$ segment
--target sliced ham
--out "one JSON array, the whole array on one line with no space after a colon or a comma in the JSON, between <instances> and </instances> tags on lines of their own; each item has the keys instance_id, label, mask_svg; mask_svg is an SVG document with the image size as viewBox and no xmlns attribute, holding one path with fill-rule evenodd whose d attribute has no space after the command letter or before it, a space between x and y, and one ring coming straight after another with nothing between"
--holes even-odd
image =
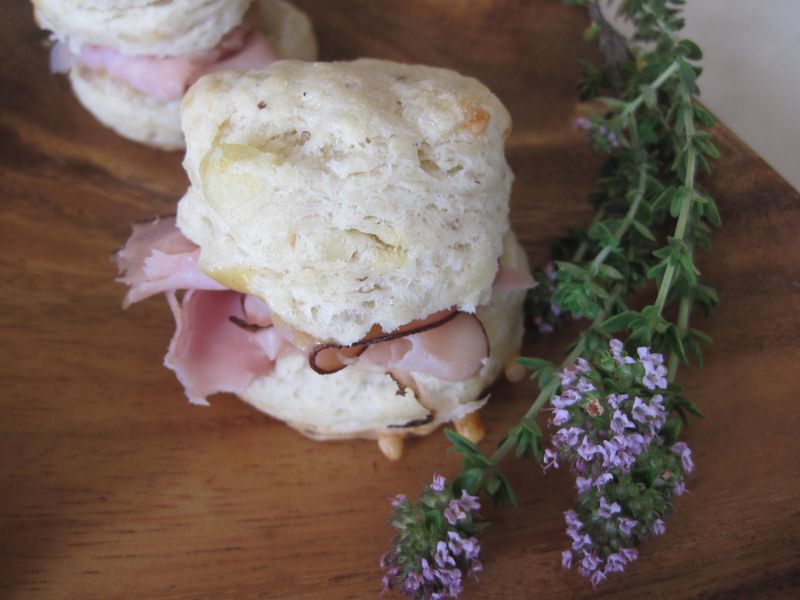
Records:
<instances>
[{"instance_id":1,"label":"sliced ham","mask_svg":"<svg viewBox=\"0 0 800 600\"><path fill-rule=\"evenodd\" d=\"M256 332L253 337L263 351L270 360L275 361L284 354L290 351L298 350L288 342L275 327L269 327Z\"/></svg>"},{"instance_id":2,"label":"sliced ham","mask_svg":"<svg viewBox=\"0 0 800 600\"><path fill-rule=\"evenodd\" d=\"M179 100L191 84L204 75L218 70L245 70L263 67L279 59L277 52L263 33L246 25L240 25L229 32L215 48L198 54L176 57L163 57L144 55L125 55L110 47L87 44L82 46L78 55L71 58L93 71L106 74L127 83L140 92L163 101ZM51 67L58 72L69 68L70 62L63 56L65 44L57 44L51 52Z\"/></svg>"},{"instance_id":3,"label":"sliced ham","mask_svg":"<svg viewBox=\"0 0 800 600\"><path fill-rule=\"evenodd\" d=\"M498 291L507 291L524 290L532 288L538 285L528 270L512 267L500 266L493 282L493 290Z\"/></svg>"},{"instance_id":4,"label":"sliced ham","mask_svg":"<svg viewBox=\"0 0 800 600\"><path fill-rule=\"evenodd\" d=\"M478 373L489 355L488 338L482 325L474 314L459 313L456 317L442 325L426 331L382 343L369 346L359 360L388 369L424 373L448 381L462 381L474 376Z\"/></svg>"},{"instance_id":5,"label":"sliced ham","mask_svg":"<svg viewBox=\"0 0 800 600\"><path fill-rule=\"evenodd\" d=\"M353 344L345 346L336 344L320 344L313 349L309 356L309 364L312 369L321 374L330 374L340 370L346 366L354 363L356 358L360 356L368 346L385 342L438 327L452 319L458 314L455 309L451 308L434 313L425 318L413 321L389 333L384 332L379 326L375 325L363 339Z\"/></svg>"},{"instance_id":6,"label":"sliced ham","mask_svg":"<svg viewBox=\"0 0 800 600\"><path fill-rule=\"evenodd\" d=\"M271 312L269 308L265 303L254 296L250 295L243 295L242 306L246 321L257 325L263 327L272 325Z\"/></svg>"},{"instance_id":7,"label":"sliced ham","mask_svg":"<svg viewBox=\"0 0 800 600\"><path fill-rule=\"evenodd\" d=\"M346 347L328 344L317 347L309 356L309 364L316 371L323 374L332 373L357 362L367 368L425 373L447 381L462 381L474 376L480 370L489 354L488 338L482 325L476 316L451 309L411 323L390 334L377 335L373 333L358 343Z\"/></svg>"},{"instance_id":8,"label":"sliced ham","mask_svg":"<svg viewBox=\"0 0 800 600\"><path fill-rule=\"evenodd\" d=\"M271 372L274 365L274 358L269 357L259 336L237 326L231 322L230 317L244 318L240 293L231 291L190 290L178 301L174 292L170 292L167 297L176 323L176 329L164 361L165 366L173 370L184 387L189 401L195 404L208 405L207 396L220 392L243 393L254 380ZM277 349L272 354L277 355Z\"/></svg>"},{"instance_id":9,"label":"sliced ham","mask_svg":"<svg viewBox=\"0 0 800 600\"><path fill-rule=\"evenodd\" d=\"M118 281L127 284L130 288L124 300L124 308L157 293L180 289L226 290L226 288L200 271L197 265L199 254L199 248L184 236L177 227L175 215L157 218L149 222L133 224L133 233L123 248L116 253L115 258L121 275Z\"/></svg>"},{"instance_id":10,"label":"sliced ham","mask_svg":"<svg viewBox=\"0 0 800 600\"><path fill-rule=\"evenodd\" d=\"M164 364L176 373L190 401L197 404L207 404L207 396L219 392L242 393L256 378L271 373L276 360L288 352L308 353L310 366L320 373L332 373L355 363L366 369L377 368L391 374L401 386L413 385L412 373L424 373L449 381L463 381L477 374L489 355L488 338L477 316L450 308L412 322L388 334L376 325L360 343L352 345L318 344L305 333L296 331L272 314L267 304L252 296L229 290L200 271L197 264L200 249L179 231L173 215L134 225L132 236L115 256L121 274L120 281L130 286L125 302L126 306L159 292L165 292L176 322L176 328ZM180 302L175 293L180 289L188 290Z\"/></svg>"}]
</instances>

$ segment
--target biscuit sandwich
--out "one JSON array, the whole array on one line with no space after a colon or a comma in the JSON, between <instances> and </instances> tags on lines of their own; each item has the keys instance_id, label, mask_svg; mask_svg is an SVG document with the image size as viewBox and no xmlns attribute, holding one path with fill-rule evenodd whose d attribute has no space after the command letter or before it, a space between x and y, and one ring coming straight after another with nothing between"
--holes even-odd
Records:
<instances>
[{"instance_id":1,"label":"biscuit sandwich","mask_svg":"<svg viewBox=\"0 0 800 600\"><path fill-rule=\"evenodd\" d=\"M116 258L128 290L126 305L165 291L177 324L164 364L175 371L191 402L202 404L214 392L230 392L315 439L374 438L389 458L399 458L405 436L426 434L450 420L472 440L482 437L482 427L474 412L486 402L486 388L517 355L523 334L522 305L526 289L533 285L524 253L509 227L508 210L512 175L504 156L504 140L510 130L510 117L500 101L482 83L449 70L364 59L348 63L303 63L284 60L257 71L212 73L194 84L182 102L182 126L188 144L184 164L192 184L179 203L177 215L139 224Z\"/></svg>"},{"instance_id":2,"label":"biscuit sandwich","mask_svg":"<svg viewBox=\"0 0 800 600\"><path fill-rule=\"evenodd\" d=\"M118 0L32 0L35 19L40 27L49 31L54 42L50 55L51 71L68 74L72 87L80 102L101 122L126 138L167 150L183 149L184 142L180 127L180 101L187 88L204 74L225 69L242 70L263 67L282 58L316 60L317 47L310 21L305 14L285 0Z\"/></svg>"}]
</instances>

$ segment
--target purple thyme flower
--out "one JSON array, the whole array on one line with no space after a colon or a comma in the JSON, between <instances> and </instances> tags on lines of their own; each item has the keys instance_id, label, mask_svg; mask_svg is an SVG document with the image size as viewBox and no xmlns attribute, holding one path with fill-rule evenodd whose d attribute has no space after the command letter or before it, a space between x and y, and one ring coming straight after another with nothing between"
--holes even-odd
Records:
<instances>
[{"instance_id":1,"label":"purple thyme flower","mask_svg":"<svg viewBox=\"0 0 800 600\"><path fill-rule=\"evenodd\" d=\"M591 126L591 121L590 121L584 117L578 117L573 120L573 127L578 130L588 130Z\"/></svg>"},{"instance_id":2,"label":"purple thyme flower","mask_svg":"<svg viewBox=\"0 0 800 600\"><path fill-rule=\"evenodd\" d=\"M434 560L437 566L441 568L445 568L449 566L456 566L455 559L451 556L449 548L446 542L440 540L437 544L436 551L434 555Z\"/></svg>"},{"instance_id":3,"label":"purple thyme flower","mask_svg":"<svg viewBox=\"0 0 800 600\"><path fill-rule=\"evenodd\" d=\"M606 575L604 571L596 570L591 574L590 578L593 588L596 588L600 583L606 579Z\"/></svg>"},{"instance_id":4,"label":"purple thyme flower","mask_svg":"<svg viewBox=\"0 0 800 600\"><path fill-rule=\"evenodd\" d=\"M422 575L414 571L409 571L406 576L404 586L404 590L408 593L414 592L422 586L424 582Z\"/></svg>"},{"instance_id":5,"label":"purple thyme flower","mask_svg":"<svg viewBox=\"0 0 800 600\"><path fill-rule=\"evenodd\" d=\"M474 560L479 556L480 550L480 546L478 540L474 537L464 538L456 532L449 531L448 536L450 540L447 545L454 556L459 556L463 554L467 560Z\"/></svg>"},{"instance_id":6,"label":"purple thyme flower","mask_svg":"<svg viewBox=\"0 0 800 600\"><path fill-rule=\"evenodd\" d=\"M538 332L542 334L546 334L553 333L554 329L553 325L547 323L540 317L534 317L534 325L536 325Z\"/></svg>"},{"instance_id":7,"label":"purple thyme flower","mask_svg":"<svg viewBox=\"0 0 800 600\"><path fill-rule=\"evenodd\" d=\"M544 450L543 461L543 470L546 471L550 468L559 468L557 460L558 456L557 452L553 448L548 448Z\"/></svg>"},{"instance_id":8,"label":"purple thyme flower","mask_svg":"<svg viewBox=\"0 0 800 600\"><path fill-rule=\"evenodd\" d=\"M464 538L458 533L454 531L448 531L448 536L450 540L448 543L448 546L453 555L458 556L464 552Z\"/></svg>"},{"instance_id":9,"label":"purple thyme flower","mask_svg":"<svg viewBox=\"0 0 800 600\"><path fill-rule=\"evenodd\" d=\"M609 347L613 358L619 365L632 364L636 362L633 358L626 355L623 356L624 352L624 345L622 341L618 339L613 339L609 341Z\"/></svg>"},{"instance_id":10,"label":"purple thyme flower","mask_svg":"<svg viewBox=\"0 0 800 600\"><path fill-rule=\"evenodd\" d=\"M583 524L580 520L577 513L573 510L567 510L564 514L565 521L569 527L577 530L583 528Z\"/></svg>"},{"instance_id":11,"label":"purple thyme flower","mask_svg":"<svg viewBox=\"0 0 800 600\"><path fill-rule=\"evenodd\" d=\"M577 476L575 481L577 489L579 494L583 494L587 492L591 487L593 482L591 478L587 477Z\"/></svg>"},{"instance_id":12,"label":"purple thyme flower","mask_svg":"<svg viewBox=\"0 0 800 600\"><path fill-rule=\"evenodd\" d=\"M459 501L462 507L466 511L475 511L480 509L480 503L477 496L472 496L468 494L466 490L462 490L462 495Z\"/></svg>"},{"instance_id":13,"label":"purple thyme flower","mask_svg":"<svg viewBox=\"0 0 800 600\"><path fill-rule=\"evenodd\" d=\"M571 569L572 565L572 560L573 556L571 551L565 549L562 553L562 568L567 569Z\"/></svg>"},{"instance_id":14,"label":"purple thyme flower","mask_svg":"<svg viewBox=\"0 0 800 600\"><path fill-rule=\"evenodd\" d=\"M449 569L441 569L437 571L439 580L444 586L446 591L451 598L457 598L461 593L463 589L461 570L454 568Z\"/></svg>"},{"instance_id":15,"label":"purple thyme flower","mask_svg":"<svg viewBox=\"0 0 800 600\"><path fill-rule=\"evenodd\" d=\"M391 499L391 506L396 509L397 508L401 506L402 504L406 503L407 499L405 494L400 494Z\"/></svg>"},{"instance_id":16,"label":"purple thyme flower","mask_svg":"<svg viewBox=\"0 0 800 600\"><path fill-rule=\"evenodd\" d=\"M628 398L628 394L617 394L613 393L608 395L606 399L611 408L615 410L619 408L622 403Z\"/></svg>"},{"instance_id":17,"label":"purple thyme flower","mask_svg":"<svg viewBox=\"0 0 800 600\"><path fill-rule=\"evenodd\" d=\"M444 491L447 482L445 477L437 474L435 474L433 478L433 482L430 487L433 491L440 492Z\"/></svg>"},{"instance_id":18,"label":"purple thyme flower","mask_svg":"<svg viewBox=\"0 0 800 600\"><path fill-rule=\"evenodd\" d=\"M594 551L585 553L580 563L583 568L590 573L596 571L602 564L602 562Z\"/></svg>"},{"instance_id":19,"label":"purple thyme flower","mask_svg":"<svg viewBox=\"0 0 800 600\"><path fill-rule=\"evenodd\" d=\"M466 519L466 515L462 509L460 503L456 500L451 500L447 508L442 512L448 522L452 525L456 525L460 521Z\"/></svg>"},{"instance_id":20,"label":"purple thyme flower","mask_svg":"<svg viewBox=\"0 0 800 600\"><path fill-rule=\"evenodd\" d=\"M620 517L618 520L618 526L620 531L626 536L630 536L634 527L638 524L637 520L626 517Z\"/></svg>"},{"instance_id":21,"label":"purple thyme flower","mask_svg":"<svg viewBox=\"0 0 800 600\"><path fill-rule=\"evenodd\" d=\"M656 519L652 525L652 530L655 535L660 535L664 534L666 530L665 523L662 519Z\"/></svg>"},{"instance_id":22,"label":"purple thyme flower","mask_svg":"<svg viewBox=\"0 0 800 600\"><path fill-rule=\"evenodd\" d=\"M560 409L569 407L574 405L582 399L582 396L575 390L571 388L568 388L559 395L554 396L550 403L556 408Z\"/></svg>"},{"instance_id":23,"label":"purple thyme flower","mask_svg":"<svg viewBox=\"0 0 800 600\"><path fill-rule=\"evenodd\" d=\"M635 397L633 406L631 412L633 419L643 424L647 424L659 417L660 413L657 408L646 403L641 398Z\"/></svg>"},{"instance_id":24,"label":"purple thyme flower","mask_svg":"<svg viewBox=\"0 0 800 600\"><path fill-rule=\"evenodd\" d=\"M635 424L629 419L627 415L618 409L616 409L611 420L610 427L613 432L617 434L623 434L626 429L635 429Z\"/></svg>"},{"instance_id":25,"label":"purple thyme flower","mask_svg":"<svg viewBox=\"0 0 800 600\"><path fill-rule=\"evenodd\" d=\"M682 442L678 442L673 445L671 449L673 453L680 456L683 470L687 473L691 473L694 469L694 464L692 460L691 451L686 443Z\"/></svg>"},{"instance_id":26,"label":"purple thyme flower","mask_svg":"<svg viewBox=\"0 0 800 600\"><path fill-rule=\"evenodd\" d=\"M464 548L465 558L470 561L478 561L480 553L480 545L476 537L471 537L464 541ZM482 564L481 567L482 570Z\"/></svg>"},{"instance_id":27,"label":"purple thyme flower","mask_svg":"<svg viewBox=\"0 0 800 600\"><path fill-rule=\"evenodd\" d=\"M637 455L641 453L645 450L647 445L643 436L638 433L629 433L624 436L618 436L614 439L623 438L626 449L634 455Z\"/></svg>"},{"instance_id":28,"label":"purple thyme flower","mask_svg":"<svg viewBox=\"0 0 800 600\"><path fill-rule=\"evenodd\" d=\"M612 474L605 471L596 477L592 484L598 491L604 486L609 483L613 481L614 478Z\"/></svg>"},{"instance_id":29,"label":"purple thyme flower","mask_svg":"<svg viewBox=\"0 0 800 600\"><path fill-rule=\"evenodd\" d=\"M591 537L587 534L576 534L572 537L573 541L571 547L576 551L581 551L587 547L591 547L592 543Z\"/></svg>"},{"instance_id":30,"label":"purple thyme flower","mask_svg":"<svg viewBox=\"0 0 800 600\"><path fill-rule=\"evenodd\" d=\"M580 445L576 450L578 455L586 461L591 461L595 455L602 452L599 446L590 440L588 436L584 436Z\"/></svg>"},{"instance_id":31,"label":"purple thyme flower","mask_svg":"<svg viewBox=\"0 0 800 600\"><path fill-rule=\"evenodd\" d=\"M608 519L621 512L621 508L617 502L613 502L609 504L607 500L604 496L600 496L600 507L597 512L599 516Z\"/></svg>"},{"instance_id":32,"label":"purple thyme flower","mask_svg":"<svg viewBox=\"0 0 800 600\"><path fill-rule=\"evenodd\" d=\"M578 381L577 388L578 392L584 394L590 392L596 391L596 387L587 379L581 376Z\"/></svg>"},{"instance_id":33,"label":"purple thyme flower","mask_svg":"<svg viewBox=\"0 0 800 600\"><path fill-rule=\"evenodd\" d=\"M559 377L561 385L564 387L570 386L578 377L576 368L569 367L555 373Z\"/></svg>"},{"instance_id":34,"label":"purple thyme flower","mask_svg":"<svg viewBox=\"0 0 800 600\"><path fill-rule=\"evenodd\" d=\"M443 513L448 522L453 525L467 518L467 512L480 509L480 504L477 497L469 495L466 490L462 490L462 496L460 500L451 500L448 506Z\"/></svg>"},{"instance_id":35,"label":"purple thyme flower","mask_svg":"<svg viewBox=\"0 0 800 600\"><path fill-rule=\"evenodd\" d=\"M567 422L571 416L569 411L565 409L555 409L551 422L553 425L560 426Z\"/></svg>"},{"instance_id":36,"label":"purple thyme flower","mask_svg":"<svg viewBox=\"0 0 800 600\"><path fill-rule=\"evenodd\" d=\"M563 429L558 432L555 437L557 437L561 445L564 445L574 447L578 445L580 440L580 436L585 432L581 429L573 426L565 430Z\"/></svg>"},{"instance_id":37,"label":"purple thyme flower","mask_svg":"<svg viewBox=\"0 0 800 600\"><path fill-rule=\"evenodd\" d=\"M626 564L626 561L622 555L617 553L613 553L607 557L606 562L605 573L623 572Z\"/></svg>"},{"instance_id":38,"label":"purple thyme flower","mask_svg":"<svg viewBox=\"0 0 800 600\"><path fill-rule=\"evenodd\" d=\"M426 581L431 582L435 580L435 576L436 574L435 569L431 567L427 559L423 558L421 561L422 571L422 576Z\"/></svg>"},{"instance_id":39,"label":"purple thyme flower","mask_svg":"<svg viewBox=\"0 0 800 600\"><path fill-rule=\"evenodd\" d=\"M557 273L554 262L548 262L544 269L545 274L551 281L555 281L557 278Z\"/></svg>"},{"instance_id":40,"label":"purple thyme flower","mask_svg":"<svg viewBox=\"0 0 800 600\"><path fill-rule=\"evenodd\" d=\"M470 563L468 570L468 575L472 576L477 580L476 574L483 571L483 567L482 563L479 559L475 558Z\"/></svg>"},{"instance_id":41,"label":"purple thyme flower","mask_svg":"<svg viewBox=\"0 0 800 600\"><path fill-rule=\"evenodd\" d=\"M627 562L631 562L635 561L638 557L638 551L634 548L620 548L619 552L625 559Z\"/></svg>"},{"instance_id":42,"label":"purple thyme flower","mask_svg":"<svg viewBox=\"0 0 800 600\"><path fill-rule=\"evenodd\" d=\"M602 442L603 451L602 454L602 466L608 469L615 468L621 468L624 466L618 455L624 450L625 446L624 442L620 444L620 439L624 440L624 437L618 436L610 440L606 440Z\"/></svg>"},{"instance_id":43,"label":"purple thyme flower","mask_svg":"<svg viewBox=\"0 0 800 600\"><path fill-rule=\"evenodd\" d=\"M643 346L636 349L641 363L645 369L645 375L642 381L643 385L651 390L655 390L656 388L663 389L667 388L667 382L666 378L667 370L663 365L663 355L650 352L649 348Z\"/></svg>"}]
</instances>

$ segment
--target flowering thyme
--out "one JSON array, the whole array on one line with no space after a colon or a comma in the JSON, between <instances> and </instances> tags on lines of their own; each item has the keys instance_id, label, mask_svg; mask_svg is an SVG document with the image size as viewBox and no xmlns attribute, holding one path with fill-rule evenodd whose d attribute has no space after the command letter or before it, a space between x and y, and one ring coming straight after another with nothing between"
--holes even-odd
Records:
<instances>
[{"instance_id":1,"label":"flowering thyme","mask_svg":"<svg viewBox=\"0 0 800 600\"><path fill-rule=\"evenodd\" d=\"M598 353L593 365L582 358L556 374L561 382L559 393L552 398L551 426L558 428L551 438L552 446L544 450L544 469L568 465L573 473L578 494L577 509L565 512L570 548L562 553L562 565L567 568L577 565L577 571L597 585L613 573L624 571L625 565L639 557L635 546L651 535L662 535L665 530L664 516L672 510L672 499L685 491L683 476L693 470L690 450L684 442L672 443L662 433L667 422L668 410L664 394L669 394L663 357L644 347L637 348L637 359L625 353L621 340L611 339L608 350Z\"/></svg>"},{"instance_id":2,"label":"flowering thyme","mask_svg":"<svg viewBox=\"0 0 800 600\"><path fill-rule=\"evenodd\" d=\"M390 523L398 530L391 551L382 557L380 566L384 569L383 590L397 589L413 600L441 600L458 597L462 591L465 578L479 573L483 568L480 559L480 545L475 535L485 526L477 520L480 505L478 498L463 490L457 495L443 476L435 475L431 485L426 486L418 500L414 503L401 494L391 501L396 514Z\"/></svg>"}]
</instances>

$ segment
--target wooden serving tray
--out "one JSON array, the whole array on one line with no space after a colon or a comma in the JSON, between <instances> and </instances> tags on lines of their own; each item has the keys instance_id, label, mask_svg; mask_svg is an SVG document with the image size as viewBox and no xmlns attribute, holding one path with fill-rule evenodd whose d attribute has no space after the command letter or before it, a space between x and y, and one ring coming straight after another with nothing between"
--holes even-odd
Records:
<instances>
[{"instance_id":1,"label":"wooden serving tray","mask_svg":"<svg viewBox=\"0 0 800 600\"><path fill-rule=\"evenodd\" d=\"M215 397L210 408L190 407L172 373L160 365L173 327L167 304L154 299L124 312L109 254L127 238L130 221L173 210L187 183L178 153L166 154L121 140L81 109L64 80L48 73L47 56L27 2L13 2L2 11L0 82L0 313L3 351L0 373L0 595L7 598L371 598L381 589L378 559L390 540L388 496L401 492L415 496L434 471L453 476L458 463L440 434L408 443L403 461L388 463L372 442L315 443L229 396ZM485 537L482 581L468 584L464 598L786 598L800 595L800 196L722 126L715 134L723 154L710 183L725 220L700 268L719 291L722 305L709 322L693 321L715 339L703 367L682 371L680 380L708 418L693 422L687 436L698 466L664 536L642 547L640 560L593 594L587 581L560 569L560 553L566 544L562 514L574 501L568 473L545 474L532 462L511 462L508 472L519 495L521 510L485 510L494 524ZM407 1L403 2L296 0L314 19L326 61L370 56L449 67L482 79L508 106L516 123L507 151L516 175L511 219L534 264L546 261L548 242L572 225L585 225L591 210L585 200L601 161L574 131L576 60L593 56L593 47L580 39L585 15L554 0ZM486 447L495 443L536 394L534 383L497 384L483 416L489 432ZM528 352L557 360L577 329L528 341Z\"/></svg>"}]
</instances>

